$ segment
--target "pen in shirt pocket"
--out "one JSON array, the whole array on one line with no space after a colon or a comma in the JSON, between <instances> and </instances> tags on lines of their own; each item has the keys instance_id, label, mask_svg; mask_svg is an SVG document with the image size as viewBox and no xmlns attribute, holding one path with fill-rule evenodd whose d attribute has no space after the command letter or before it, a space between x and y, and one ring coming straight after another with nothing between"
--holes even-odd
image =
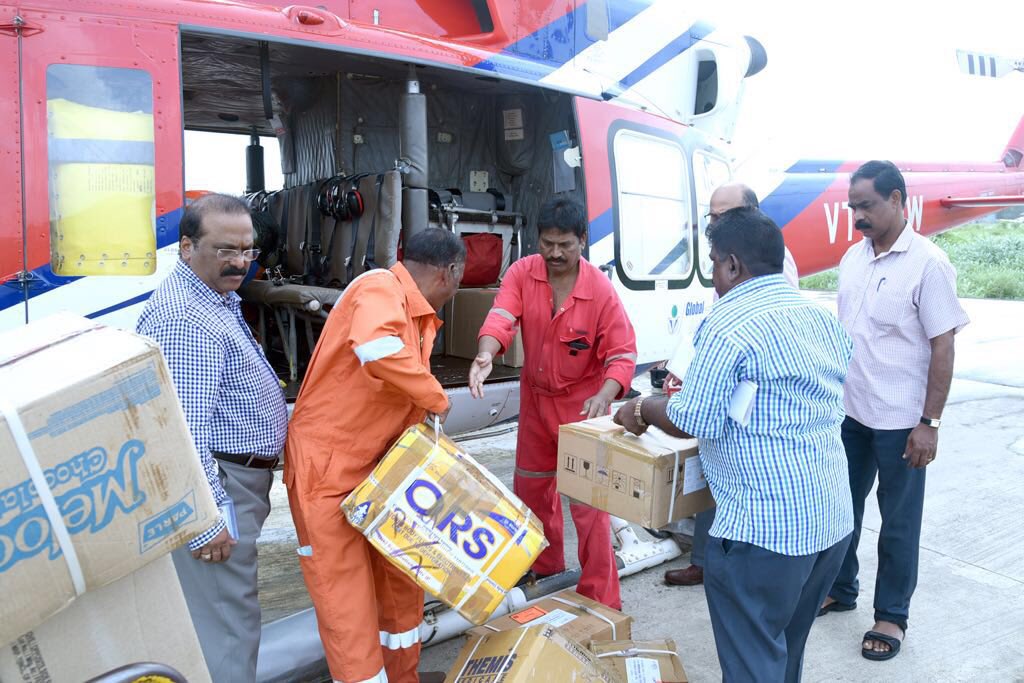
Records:
<instances>
[{"instance_id":1,"label":"pen in shirt pocket","mask_svg":"<svg viewBox=\"0 0 1024 683\"><path fill-rule=\"evenodd\" d=\"M887 278L886 277L882 277L878 282L876 286L876 293L880 290L881 286L885 283Z\"/></svg>"}]
</instances>

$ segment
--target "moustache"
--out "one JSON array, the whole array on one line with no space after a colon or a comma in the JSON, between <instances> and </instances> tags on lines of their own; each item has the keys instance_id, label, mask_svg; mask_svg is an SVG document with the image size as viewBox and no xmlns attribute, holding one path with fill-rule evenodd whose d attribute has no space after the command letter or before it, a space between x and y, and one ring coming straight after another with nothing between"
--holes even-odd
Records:
<instances>
[{"instance_id":1,"label":"moustache","mask_svg":"<svg viewBox=\"0 0 1024 683\"><path fill-rule=\"evenodd\" d=\"M858 230L864 230L871 229L872 225L867 221L863 219L856 221L854 227Z\"/></svg>"},{"instance_id":2,"label":"moustache","mask_svg":"<svg viewBox=\"0 0 1024 683\"><path fill-rule=\"evenodd\" d=\"M565 263L565 259L547 259L546 262L550 264L561 264Z\"/></svg>"},{"instance_id":3,"label":"moustache","mask_svg":"<svg viewBox=\"0 0 1024 683\"><path fill-rule=\"evenodd\" d=\"M228 267L221 271L221 277L244 276L248 273L247 269L242 269L234 267Z\"/></svg>"}]
</instances>

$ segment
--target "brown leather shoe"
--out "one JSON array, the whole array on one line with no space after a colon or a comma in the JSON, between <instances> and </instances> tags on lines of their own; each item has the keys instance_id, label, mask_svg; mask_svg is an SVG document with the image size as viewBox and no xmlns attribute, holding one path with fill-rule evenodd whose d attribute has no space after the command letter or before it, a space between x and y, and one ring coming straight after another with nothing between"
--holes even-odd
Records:
<instances>
[{"instance_id":1,"label":"brown leather shoe","mask_svg":"<svg viewBox=\"0 0 1024 683\"><path fill-rule=\"evenodd\" d=\"M702 567L691 565L685 568L674 570L670 570L665 573L665 583L669 585L686 586L702 585L704 578L704 572Z\"/></svg>"},{"instance_id":2,"label":"brown leather shoe","mask_svg":"<svg viewBox=\"0 0 1024 683\"><path fill-rule=\"evenodd\" d=\"M419 672L418 674L420 683L444 683L446 676L445 672Z\"/></svg>"}]
</instances>

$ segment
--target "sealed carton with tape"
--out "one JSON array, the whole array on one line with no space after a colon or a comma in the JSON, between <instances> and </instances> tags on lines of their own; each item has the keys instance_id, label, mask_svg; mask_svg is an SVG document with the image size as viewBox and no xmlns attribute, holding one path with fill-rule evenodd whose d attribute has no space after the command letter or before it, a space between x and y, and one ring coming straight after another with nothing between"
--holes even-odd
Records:
<instances>
[{"instance_id":1,"label":"sealed carton with tape","mask_svg":"<svg viewBox=\"0 0 1024 683\"><path fill-rule=\"evenodd\" d=\"M500 631L546 624L554 627L564 635L579 643L586 645L592 641L628 639L631 635L632 617L579 594L570 589L542 599L517 612L497 618L481 626L474 627L466 632L468 636L484 636Z\"/></svg>"},{"instance_id":2,"label":"sealed carton with tape","mask_svg":"<svg viewBox=\"0 0 1024 683\"><path fill-rule=\"evenodd\" d=\"M540 522L534 517L527 506L481 465L435 428L422 423L407 430L368 477L342 503L343 514L392 563L403 570L428 593L442 600L474 624L483 624L509 591L547 545Z\"/></svg>"},{"instance_id":3,"label":"sealed carton with tape","mask_svg":"<svg viewBox=\"0 0 1024 683\"><path fill-rule=\"evenodd\" d=\"M484 637L470 639L463 648L445 680L449 683L622 683L622 679L609 667L602 666L595 655L584 646L569 638L549 624L494 633Z\"/></svg>"},{"instance_id":4,"label":"sealed carton with tape","mask_svg":"<svg viewBox=\"0 0 1024 683\"><path fill-rule=\"evenodd\" d=\"M0 596L0 644L11 641L70 604L76 596L110 583L155 560L213 525L218 513L159 347L148 339L64 313L0 335Z\"/></svg>"},{"instance_id":5,"label":"sealed carton with tape","mask_svg":"<svg viewBox=\"0 0 1024 683\"><path fill-rule=\"evenodd\" d=\"M171 666L190 683L210 683L210 678L200 646L171 557L165 556L104 587L91 590L65 610L0 648L0 681L46 683L89 680L120 667L141 662L155 662ZM158 676L122 679L148 683L171 683L168 679Z\"/></svg>"},{"instance_id":6,"label":"sealed carton with tape","mask_svg":"<svg viewBox=\"0 0 1024 683\"><path fill-rule=\"evenodd\" d=\"M648 528L657 528L712 507L714 503L700 464L696 440L674 438L652 427L639 438L628 433L608 415L562 426L559 430L557 488L560 493L598 509Z\"/></svg>"},{"instance_id":7,"label":"sealed carton with tape","mask_svg":"<svg viewBox=\"0 0 1024 683\"><path fill-rule=\"evenodd\" d=\"M681 661L676 651L675 643L670 639L640 641L623 640L615 641L596 641L591 643L590 648L595 654L602 666L612 672L625 683L687 683L687 677Z\"/></svg>"}]
</instances>

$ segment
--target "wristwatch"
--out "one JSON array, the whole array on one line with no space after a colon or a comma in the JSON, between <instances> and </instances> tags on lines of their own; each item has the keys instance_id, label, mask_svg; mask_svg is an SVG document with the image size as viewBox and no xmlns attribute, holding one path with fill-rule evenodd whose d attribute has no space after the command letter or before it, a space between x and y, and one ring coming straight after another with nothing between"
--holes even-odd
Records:
<instances>
[{"instance_id":1,"label":"wristwatch","mask_svg":"<svg viewBox=\"0 0 1024 683\"><path fill-rule=\"evenodd\" d=\"M936 418L930 418L921 416L920 423L935 429L939 428L942 419Z\"/></svg>"},{"instance_id":2,"label":"wristwatch","mask_svg":"<svg viewBox=\"0 0 1024 683\"><path fill-rule=\"evenodd\" d=\"M634 410L634 415L635 419L640 427L648 427L642 416L642 407L644 400L645 402L646 397L642 397L637 400Z\"/></svg>"}]
</instances>

